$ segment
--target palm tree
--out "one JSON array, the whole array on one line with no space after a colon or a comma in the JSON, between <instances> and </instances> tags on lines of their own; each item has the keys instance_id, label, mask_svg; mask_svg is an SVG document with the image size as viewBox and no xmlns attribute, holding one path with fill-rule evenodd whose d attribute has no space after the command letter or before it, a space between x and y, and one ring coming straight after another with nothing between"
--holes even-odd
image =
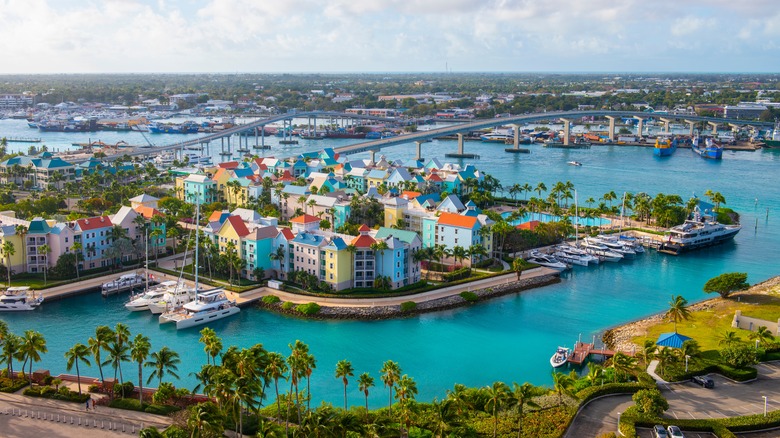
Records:
<instances>
[{"instance_id":1,"label":"palm tree","mask_svg":"<svg viewBox=\"0 0 780 438\"><path fill-rule=\"evenodd\" d=\"M8 332L3 343L3 356L7 366L7 374L14 382L13 359L18 358L22 343L22 338L12 333Z\"/></svg>"},{"instance_id":2,"label":"palm tree","mask_svg":"<svg viewBox=\"0 0 780 438\"><path fill-rule=\"evenodd\" d=\"M363 372L358 378L358 387L359 391L363 392L365 397L366 419L368 418L368 403L369 389L374 386L374 378L370 376L369 372Z\"/></svg>"},{"instance_id":3,"label":"palm tree","mask_svg":"<svg viewBox=\"0 0 780 438\"><path fill-rule=\"evenodd\" d=\"M87 366L91 366L89 359L90 353L89 349L85 344L77 343L67 351L64 355L67 361L66 366L67 371L70 371L75 363L77 377L79 395L81 392L79 362L84 362Z\"/></svg>"},{"instance_id":4,"label":"palm tree","mask_svg":"<svg viewBox=\"0 0 780 438\"><path fill-rule=\"evenodd\" d=\"M204 350L207 354L207 364L212 363L216 366L216 358L222 350L223 346L221 339L218 337L213 329L206 327L200 331L201 336L199 342L204 343Z\"/></svg>"},{"instance_id":5,"label":"palm tree","mask_svg":"<svg viewBox=\"0 0 780 438\"><path fill-rule=\"evenodd\" d=\"M398 399L404 419L403 424L405 424L407 433L411 424L411 412L408 401L414 400L418 392L416 383L411 377L404 375L398 379L396 386L396 398Z\"/></svg>"},{"instance_id":6,"label":"palm tree","mask_svg":"<svg viewBox=\"0 0 780 438\"><path fill-rule=\"evenodd\" d=\"M468 252L464 247L457 245L455 245L452 249L452 256L454 259L456 264L456 268L457 268L458 262L463 260L468 257Z\"/></svg>"},{"instance_id":7,"label":"palm tree","mask_svg":"<svg viewBox=\"0 0 780 438\"><path fill-rule=\"evenodd\" d=\"M96 328L95 337L88 338L88 345L91 352L99 369L100 377L103 387L105 387L105 382L102 370L102 366L109 362L101 362L101 354L103 350L108 348L108 344L113 339L114 335L113 331L107 326L99 326Z\"/></svg>"},{"instance_id":8,"label":"palm tree","mask_svg":"<svg viewBox=\"0 0 780 438\"><path fill-rule=\"evenodd\" d=\"M47 353L46 341L41 333L33 330L26 330L23 336L20 351L24 357L24 363L29 362L29 375L30 385L32 385L32 369L34 362L37 362L41 360L40 353Z\"/></svg>"},{"instance_id":9,"label":"palm tree","mask_svg":"<svg viewBox=\"0 0 780 438\"><path fill-rule=\"evenodd\" d=\"M522 438L523 434L524 405L533 408L539 408L538 404L532 401L532 398L543 394L545 390L544 388L536 387L526 382L521 385L513 383L511 396L510 400L518 410L519 421L518 428L519 428L518 437ZM588 367L599 368L591 365Z\"/></svg>"},{"instance_id":10,"label":"palm tree","mask_svg":"<svg viewBox=\"0 0 780 438\"><path fill-rule=\"evenodd\" d=\"M553 390L557 393L558 397L558 404L561 405L562 403L562 398L564 394L569 394L574 387L574 381L569 375L558 372L553 373Z\"/></svg>"},{"instance_id":11,"label":"palm tree","mask_svg":"<svg viewBox=\"0 0 780 438\"><path fill-rule=\"evenodd\" d=\"M478 244L474 244L468 247L468 252L469 256L473 264L474 257L480 261L489 254L488 253L484 246Z\"/></svg>"},{"instance_id":12,"label":"palm tree","mask_svg":"<svg viewBox=\"0 0 780 438\"><path fill-rule=\"evenodd\" d=\"M180 377L176 373L178 369L177 365L181 362L178 353L171 350L167 346L156 352L151 353L151 359L145 363L146 367L154 368L147 380L147 384L149 384L153 378L158 377L158 387L161 385L163 377L166 373L178 379Z\"/></svg>"},{"instance_id":13,"label":"palm tree","mask_svg":"<svg viewBox=\"0 0 780 438\"><path fill-rule=\"evenodd\" d=\"M720 337L718 344L720 346L724 346L729 347L738 343L741 342L741 339L734 330L728 330L723 333Z\"/></svg>"},{"instance_id":14,"label":"palm tree","mask_svg":"<svg viewBox=\"0 0 780 438\"><path fill-rule=\"evenodd\" d=\"M117 346L117 351L127 352L129 348L127 345L130 339L130 334L129 327L125 324L121 323L117 323L114 330L115 338L115 342ZM124 356L120 355L114 358L118 360L114 363L115 373L118 367L120 378L120 383L123 383L123 378L121 366L121 362L129 359L126 355ZM122 395L124 398L124 393Z\"/></svg>"},{"instance_id":15,"label":"palm tree","mask_svg":"<svg viewBox=\"0 0 780 438\"><path fill-rule=\"evenodd\" d=\"M389 249L387 242L383 240L380 240L375 242L370 245L370 249L374 252L379 260L377 267L382 267L382 261L384 254L385 250ZM379 269L376 270L379 271Z\"/></svg>"},{"instance_id":16,"label":"palm tree","mask_svg":"<svg viewBox=\"0 0 780 438\"><path fill-rule=\"evenodd\" d=\"M143 407L143 366L148 356L151 349L149 338L138 333L131 344L130 355L131 359L138 364L139 397L140 406Z\"/></svg>"},{"instance_id":17,"label":"palm tree","mask_svg":"<svg viewBox=\"0 0 780 438\"><path fill-rule=\"evenodd\" d=\"M347 360L339 360L336 365L335 378L342 378L344 386L344 410L347 411L347 393L348 377L354 376L354 370L351 363Z\"/></svg>"},{"instance_id":18,"label":"palm tree","mask_svg":"<svg viewBox=\"0 0 780 438\"><path fill-rule=\"evenodd\" d=\"M192 409L190 415L187 420L187 427L192 430L191 438L199 438L202 436L224 436L224 414L218 406L210 402L196 404Z\"/></svg>"},{"instance_id":19,"label":"palm tree","mask_svg":"<svg viewBox=\"0 0 780 438\"><path fill-rule=\"evenodd\" d=\"M662 373L665 370L667 366L674 363L678 361L678 356L671 350L673 349L666 347L668 348L661 348L656 355L658 362L658 367Z\"/></svg>"},{"instance_id":20,"label":"palm tree","mask_svg":"<svg viewBox=\"0 0 780 438\"><path fill-rule=\"evenodd\" d=\"M309 350L307 345L299 340L296 340L295 344L288 344L288 347L292 350L290 356L288 356L287 361L290 371L290 391L291 393L294 386L295 391L297 416L299 425L301 421L301 415L299 395L299 379L304 376L305 362ZM287 418L289 418L289 402L288 407Z\"/></svg>"},{"instance_id":21,"label":"palm tree","mask_svg":"<svg viewBox=\"0 0 780 438\"><path fill-rule=\"evenodd\" d=\"M316 367L316 360L314 355L306 353L303 357L303 371L306 378L307 384L307 410L310 410L310 403L311 399L310 384L311 379L310 378L313 372Z\"/></svg>"},{"instance_id":22,"label":"palm tree","mask_svg":"<svg viewBox=\"0 0 780 438\"><path fill-rule=\"evenodd\" d=\"M654 355L657 349L657 347L654 341L647 339L643 342L643 346L640 350L638 354L645 366L649 365L650 361L654 358Z\"/></svg>"},{"instance_id":23,"label":"palm tree","mask_svg":"<svg viewBox=\"0 0 780 438\"><path fill-rule=\"evenodd\" d=\"M108 354L107 363L110 363L114 371L114 382L116 380L121 361L129 361L129 348L127 345L121 344L115 339L108 344L106 350ZM122 382L121 373L120 375L120 386ZM121 397L125 397L123 393ZM113 391L111 393L113 396Z\"/></svg>"},{"instance_id":24,"label":"palm tree","mask_svg":"<svg viewBox=\"0 0 780 438\"><path fill-rule=\"evenodd\" d=\"M388 387L389 393L389 415L392 416L392 397L393 389L401 374L401 369L397 363L391 360L385 362L380 370L381 378L384 386Z\"/></svg>"},{"instance_id":25,"label":"palm tree","mask_svg":"<svg viewBox=\"0 0 780 438\"><path fill-rule=\"evenodd\" d=\"M672 296L672 299L669 303L669 308L666 313L664 317L673 321L674 325L674 332L677 333L677 323L683 320L688 320L690 317L690 312L688 308L688 301L679 295L677 296Z\"/></svg>"},{"instance_id":26,"label":"palm tree","mask_svg":"<svg viewBox=\"0 0 780 438\"><path fill-rule=\"evenodd\" d=\"M25 237L28 232L27 226L23 225L16 225L15 230L16 234L20 236L21 241L22 245L23 269L24 272L27 272L26 245Z\"/></svg>"},{"instance_id":27,"label":"palm tree","mask_svg":"<svg viewBox=\"0 0 780 438\"><path fill-rule=\"evenodd\" d=\"M9 241L5 241L2 246L2 251L6 258L6 263L8 279L8 288L11 284L11 257L15 254L15 250L13 242Z\"/></svg>"},{"instance_id":28,"label":"palm tree","mask_svg":"<svg viewBox=\"0 0 780 438\"><path fill-rule=\"evenodd\" d=\"M49 253L51 252L51 248L48 244L44 244L38 247L38 251L44 255L44 265L43 269L44 277L44 284L47 285L47 273L49 266Z\"/></svg>"},{"instance_id":29,"label":"palm tree","mask_svg":"<svg viewBox=\"0 0 780 438\"><path fill-rule=\"evenodd\" d=\"M276 352L270 352L268 355L268 362L265 369L265 372L268 378L272 378L274 381L276 395L277 411L277 416L281 414L279 395L278 382L280 378L285 378L288 368L283 356Z\"/></svg>"},{"instance_id":30,"label":"palm tree","mask_svg":"<svg viewBox=\"0 0 780 438\"><path fill-rule=\"evenodd\" d=\"M765 346L773 342L774 342L774 337L769 329L765 326L759 326L755 332L751 332L748 336L750 340L754 341L758 340L761 345Z\"/></svg>"},{"instance_id":31,"label":"palm tree","mask_svg":"<svg viewBox=\"0 0 780 438\"><path fill-rule=\"evenodd\" d=\"M505 383L497 381L490 386L485 387L486 398L485 409L491 409L494 420L493 438L496 438L497 434L498 417L498 413L504 402L508 401L510 392L509 388Z\"/></svg>"},{"instance_id":32,"label":"palm tree","mask_svg":"<svg viewBox=\"0 0 780 438\"><path fill-rule=\"evenodd\" d=\"M538 194L539 197L541 197L541 193L547 191L547 187L546 186L543 182L539 182L535 188L534 189Z\"/></svg>"},{"instance_id":33,"label":"palm tree","mask_svg":"<svg viewBox=\"0 0 780 438\"><path fill-rule=\"evenodd\" d=\"M434 418L432 419L430 428L436 438L444 437L451 430L453 425L457 423L458 415L455 409L453 408L454 402L448 398L440 401L435 397L431 404Z\"/></svg>"},{"instance_id":34,"label":"palm tree","mask_svg":"<svg viewBox=\"0 0 780 438\"><path fill-rule=\"evenodd\" d=\"M76 256L76 262L75 264L77 281L79 278L79 263L83 257L83 253L82 252L83 246L81 242L74 242L72 248L72 249Z\"/></svg>"},{"instance_id":35,"label":"palm tree","mask_svg":"<svg viewBox=\"0 0 780 438\"><path fill-rule=\"evenodd\" d=\"M588 363L588 373L586 377L589 382L591 386L596 386L596 383L600 377L603 383L603 379L602 375L605 369L600 365L593 363Z\"/></svg>"},{"instance_id":36,"label":"palm tree","mask_svg":"<svg viewBox=\"0 0 780 438\"><path fill-rule=\"evenodd\" d=\"M636 370L637 364L637 359L633 357L629 356L622 352L618 351L612 358L612 367L615 371L616 376L619 375L624 376L632 371Z\"/></svg>"}]
</instances>

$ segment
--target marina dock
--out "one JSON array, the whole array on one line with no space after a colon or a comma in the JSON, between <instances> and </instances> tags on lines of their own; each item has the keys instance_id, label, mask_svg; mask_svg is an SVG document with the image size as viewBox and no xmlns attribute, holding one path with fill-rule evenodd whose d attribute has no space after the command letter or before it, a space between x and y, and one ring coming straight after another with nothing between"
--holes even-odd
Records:
<instances>
[{"instance_id":1,"label":"marina dock","mask_svg":"<svg viewBox=\"0 0 780 438\"><path fill-rule=\"evenodd\" d=\"M595 344L578 341L571 352L568 357L568 362L577 365L581 365L592 355L597 355L602 356L604 360L615 355L615 351L603 349L595 349Z\"/></svg>"}]
</instances>

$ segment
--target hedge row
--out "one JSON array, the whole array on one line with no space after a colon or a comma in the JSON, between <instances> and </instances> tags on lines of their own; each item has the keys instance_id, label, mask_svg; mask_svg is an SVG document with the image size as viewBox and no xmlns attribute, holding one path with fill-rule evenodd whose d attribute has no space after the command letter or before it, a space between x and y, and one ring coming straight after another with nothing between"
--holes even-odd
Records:
<instances>
[{"instance_id":1,"label":"hedge row","mask_svg":"<svg viewBox=\"0 0 780 438\"><path fill-rule=\"evenodd\" d=\"M151 404L145 403L142 408L139 400L127 398L119 398L110 402L109 407L120 409L136 411L159 415L166 415L180 410L178 406Z\"/></svg>"},{"instance_id":2,"label":"hedge row","mask_svg":"<svg viewBox=\"0 0 780 438\"><path fill-rule=\"evenodd\" d=\"M0 392L7 393L15 393L29 384L28 380L22 378L18 378L14 380L5 377L0 379Z\"/></svg>"},{"instance_id":3,"label":"hedge row","mask_svg":"<svg viewBox=\"0 0 780 438\"><path fill-rule=\"evenodd\" d=\"M27 396L46 398L63 401L82 403L84 403L91 398L89 394L79 394L78 392L69 390L67 387L61 387L58 392L53 388L49 386L36 387L38 388L31 387L26 389L23 394Z\"/></svg>"}]
</instances>

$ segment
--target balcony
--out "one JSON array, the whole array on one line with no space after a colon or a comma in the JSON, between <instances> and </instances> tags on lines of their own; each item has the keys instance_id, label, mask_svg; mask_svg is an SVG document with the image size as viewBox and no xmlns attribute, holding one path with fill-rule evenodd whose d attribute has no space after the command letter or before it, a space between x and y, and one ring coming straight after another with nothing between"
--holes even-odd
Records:
<instances>
[{"instance_id":1,"label":"balcony","mask_svg":"<svg viewBox=\"0 0 780 438\"><path fill-rule=\"evenodd\" d=\"M375 258L373 254L369 255L357 255L355 256L355 260L374 260L374 258Z\"/></svg>"}]
</instances>

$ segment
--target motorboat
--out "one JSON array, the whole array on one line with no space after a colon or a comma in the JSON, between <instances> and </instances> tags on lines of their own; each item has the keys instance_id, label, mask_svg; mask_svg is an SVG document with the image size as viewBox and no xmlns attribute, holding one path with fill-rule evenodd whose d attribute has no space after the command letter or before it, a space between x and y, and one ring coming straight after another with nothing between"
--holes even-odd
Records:
<instances>
[{"instance_id":1,"label":"motorboat","mask_svg":"<svg viewBox=\"0 0 780 438\"><path fill-rule=\"evenodd\" d=\"M587 238L582 241L582 245L586 252L599 257L601 261L618 262L624 258L623 254L610 250L609 248L598 241L590 238Z\"/></svg>"},{"instance_id":2,"label":"motorboat","mask_svg":"<svg viewBox=\"0 0 780 438\"><path fill-rule=\"evenodd\" d=\"M567 164L573 166L582 166L582 163L577 161L568 161Z\"/></svg>"},{"instance_id":3,"label":"motorboat","mask_svg":"<svg viewBox=\"0 0 780 438\"><path fill-rule=\"evenodd\" d=\"M589 260L580 255L569 253L560 250L553 253L553 256L557 259L566 263L575 265L584 266L588 266ZM591 257L590 255L586 257Z\"/></svg>"},{"instance_id":4,"label":"motorboat","mask_svg":"<svg viewBox=\"0 0 780 438\"><path fill-rule=\"evenodd\" d=\"M571 268L567 264L560 261L553 256L544 254L540 252L536 251L532 251L529 258L526 259L528 262L554 269L561 271Z\"/></svg>"},{"instance_id":5,"label":"motorboat","mask_svg":"<svg viewBox=\"0 0 780 438\"><path fill-rule=\"evenodd\" d=\"M132 296L129 302L125 304L125 309L132 311L141 311L149 309L149 305L162 299L171 287L175 287L177 283L176 281L165 281L154 287L149 289L146 289L144 293L138 295Z\"/></svg>"},{"instance_id":6,"label":"motorboat","mask_svg":"<svg viewBox=\"0 0 780 438\"><path fill-rule=\"evenodd\" d=\"M237 305L235 301L230 301L227 297L224 289L219 288L197 293L195 300L185 304L180 311L162 313L159 318L159 323L176 322L176 329L184 329L208 323L214 321L239 313L240 309Z\"/></svg>"},{"instance_id":7,"label":"motorboat","mask_svg":"<svg viewBox=\"0 0 780 438\"><path fill-rule=\"evenodd\" d=\"M179 282L173 286L169 287L160 300L155 301L149 304L149 309L152 314L159 314L179 308L188 302L192 300L193 289L189 288L182 282Z\"/></svg>"},{"instance_id":8,"label":"motorboat","mask_svg":"<svg viewBox=\"0 0 780 438\"><path fill-rule=\"evenodd\" d=\"M557 247L558 251L568 254L577 256L581 259L585 261L589 264L599 264L600 260L599 257L593 255L582 249L575 246L564 244Z\"/></svg>"},{"instance_id":9,"label":"motorboat","mask_svg":"<svg viewBox=\"0 0 780 438\"><path fill-rule=\"evenodd\" d=\"M553 368L557 368L562 366L566 364L568 360L569 353L569 349L564 347L559 346L555 352L550 359L550 363Z\"/></svg>"},{"instance_id":10,"label":"motorboat","mask_svg":"<svg viewBox=\"0 0 780 438\"><path fill-rule=\"evenodd\" d=\"M41 294L36 295L34 291L31 290L29 286L21 286L19 287L8 287L0 296L0 311L24 311L33 310L42 304L44 298Z\"/></svg>"},{"instance_id":11,"label":"motorboat","mask_svg":"<svg viewBox=\"0 0 780 438\"><path fill-rule=\"evenodd\" d=\"M608 236L598 236L595 240L608 248L610 250L622 254L624 258L632 259L636 257L636 253L633 249L631 244L624 242L620 242L618 239L614 239Z\"/></svg>"},{"instance_id":12,"label":"motorboat","mask_svg":"<svg viewBox=\"0 0 780 438\"><path fill-rule=\"evenodd\" d=\"M104 297L110 295L134 289L143 285L145 281L144 275L139 274L134 272L134 273L120 275L120 277L101 285L101 293Z\"/></svg>"}]
</instances>

